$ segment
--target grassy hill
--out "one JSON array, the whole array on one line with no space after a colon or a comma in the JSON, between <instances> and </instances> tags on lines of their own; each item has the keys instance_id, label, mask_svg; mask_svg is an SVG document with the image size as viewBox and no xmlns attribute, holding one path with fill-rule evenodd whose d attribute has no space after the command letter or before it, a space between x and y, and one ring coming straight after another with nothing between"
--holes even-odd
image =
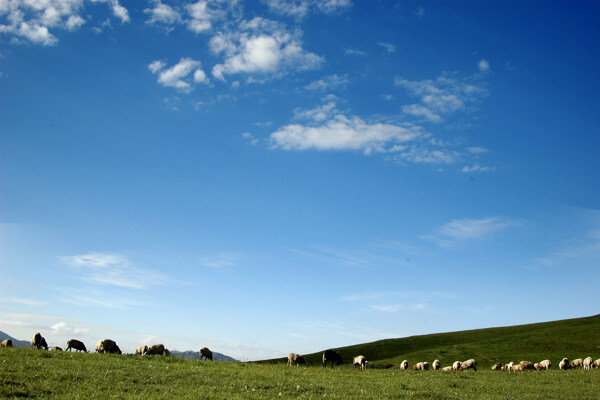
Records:
<instances>
[{"instance_id":1,"label":"grassy hill","mask_svg":"<svg viewBox=\"0 0 600 400\"><path fill-rule=\"evenodd\" d=\"M362 355L379 367L387 367L398 364L406 358L411 365L422 360L431 362L438 358L443 366L450 365L453 361L475 358L481 368L488 368L496 362L505 364L511 361L528 360L534 362L549 358L556 367L563 356L571 359L591 356L595 359L600 358L600 315L589 317L522 325L442 333L383 340L336 349L346 362L351 362L353 356ZM310 364L322 364L322 352L304 355ZM286 359L266 360L267 363L286 363Z\"/></svg>"}]
</instances>

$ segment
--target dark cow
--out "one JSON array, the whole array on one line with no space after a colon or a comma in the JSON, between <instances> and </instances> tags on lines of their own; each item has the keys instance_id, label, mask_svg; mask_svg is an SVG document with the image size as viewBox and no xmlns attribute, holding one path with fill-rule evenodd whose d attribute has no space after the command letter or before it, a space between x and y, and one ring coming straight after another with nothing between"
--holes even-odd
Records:
<instances>
[{"instance_id":1,"label":"dark cow","mask_svg":"<svg viewBox=\"0 0 600 400\"><path fill-rule=\"evenodd\" d=\"M338 365L342 364L343 361L340 355L333 350L325 350L323 354L323 366L325 367L328 362L331 362L331 368L333 369L335 363Z\"/></svg>"}]
</instances>

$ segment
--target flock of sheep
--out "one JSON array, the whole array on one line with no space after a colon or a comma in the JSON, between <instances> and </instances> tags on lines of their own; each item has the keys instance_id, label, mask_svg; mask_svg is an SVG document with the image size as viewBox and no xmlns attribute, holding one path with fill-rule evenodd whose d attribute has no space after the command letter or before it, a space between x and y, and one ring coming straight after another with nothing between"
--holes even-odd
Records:
<instances>
[{"instance_id":1,"label":"flock of sheep","mask_svg":"<svg viewBox=\"0 0 600 400\"><path fill-rule=\"evenodd\" d=\"M526 370L550 370L552 365L550 360L546 359L537 363L532 363L528 361L522 361L516 365L513 361L504 365L497 363L492 366L492 370L503 371L522 372ZM594 361L591 356L584 359L579 358L569 362L568 358L563 358L559 364L561 370L580 368L587 370L594 368L600 368L600 358ZM440 361L435 359L430 367L436 371L462 371L470 369L477 371L477 362L474 358L463 362L455 361L452 365L441 367ZM149 346L143 345L136 348L135 355L157 355L170 356L169 350L162 344L156 344ZM102 339L96 343L95 349L96 353L123 354L116 342L110 339ZM335 364L342 364L342 357L333 350L324 350L322 360L325 367L330 361L332 370ZM362 354L353 358L353 365L362 369L370 369L375 367ZM31 341L31 346L36 349L49 348L45 338L37 331ZM86 344L76 339L69 339L65 352L73 350L87 352ZM296 353L290 353L288 356L287 365L308 365L304 357ZM200 359L213 360L213 354L208 348L204 347L200 349ZM418 362L412 366L411 370L429 370L430 366L429 362ZM6 339L0 343L0 347L13 347L12 340ZM409 364L405 359L399 366L399 370L409 370ZM51 351L62 351L61 347L54 346Z\"/></svg>"},{"instance_id":2,"label":"flock of sheep","mask_svg":"<svg viewBox=\"0 0 600 400\"><path fill-rule=\"evenodd\" d=\"M138 347L135 352L135 355L155 355L170 356L170 351L162 344L155 344L150 346L143 345ZM114 340L108 339L102 339L96 343L95 350L96 353L118 354L122 354L121 350ZM44 337L38 331L32 338L31 343L31 347L35 349L43 349L48 350L49 347ZM64 351L71 351L71 350L87 352L87 348L83 342L76 339L71 339L67 341L67 347ZM200 351L201 359L213 360L212 352L208 348L204 347ZM0 343L0 347L13 347L12 339L6 339ZM54 346L50 351L63 351L62 347Z\"/></svg>"}]
</instances>

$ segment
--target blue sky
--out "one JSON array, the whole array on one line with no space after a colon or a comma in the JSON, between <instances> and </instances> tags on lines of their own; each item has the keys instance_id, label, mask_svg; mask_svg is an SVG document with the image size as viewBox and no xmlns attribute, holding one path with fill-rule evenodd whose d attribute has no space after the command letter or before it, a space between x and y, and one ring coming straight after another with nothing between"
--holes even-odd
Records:
<instances>
[{"instance_id":1,"label":"blue sky","mask_svg":"<svg viewBox=\"0 0 600 400\"><path fill-rule=\"evenodd\" d=\"M100 338L112 337L129 353L139 344L164 343L169 349L196 350L203 346L247 361L395 337L596 315L599 303L590 295L600 278L599 102L599 5L595 2L364 2L345 0L243 1L0 0L0 329L23 340L40 330L50 344L62 346L73 336L92 346Z\"/></svg>"}]
</instances>

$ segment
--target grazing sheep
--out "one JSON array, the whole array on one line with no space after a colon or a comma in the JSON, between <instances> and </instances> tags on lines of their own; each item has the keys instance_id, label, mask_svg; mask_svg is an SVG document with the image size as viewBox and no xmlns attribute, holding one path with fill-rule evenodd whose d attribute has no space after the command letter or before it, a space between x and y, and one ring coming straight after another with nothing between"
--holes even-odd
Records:
<instances>
[{"instance_id":1,"label":"grazing sheep","mask_svg":"<svg viewBox=\"0 0 600 400\"><path fill-rule=\"evenodd\" d=\"M374 364L369 361L365 361L364 365L364 369L374 369Z\"/></svg>"},{"instance_id":2,"label":"grazing sheep","mask_svg":"<svg viewBox=\"0 0 600 400\"><path fill-rule=\"evenodd\" d=\"M84 343L78 340L74 339L70 339L67 343L67 347L65 351L71 351L71 349L76 349L74 350L79 351L88 352Z\"/></svg>"},{"instance_id":3,"label":"grazing sheep","mask_svg":"<svg viewBox=\"0 0 600 400\"><path fill-rule=\"evenodd\" d=\"M593 367L593 361L592 357L588 357L583 360L583 369L586 370L591 370Z\"/></svg>"},{"instance_id":4,"label":"grazing sheep","mask_svg":"<svg viewBox=\"0 0 600 400\"><path fill-rule=\"evenodd\" d=\"M432 365L432 368L434 371L438 371L440 368L440 362L437 358L436 361L435 359Z\"/></svg>"},{"instance_id":5,"label":"grazing sheep","mask_svg":"<svg viewBox=\"0 0 600 400\"><path fill-rule=\"evenodd\" d=\"M598 359L594 361L594 367L596 368L600 368L600 359Z\"/></svg>"},{"instance_id":6,"label":"grazing sheep","mask_svg":"<svg viewBox=\"0 0 600 400\"><path fill-rule=\"evenodd\" d=\"M584 366L583 365L583 360L581 358L573 360L570 364L570 368L575 368Z\"/></svg>"},{"instance_id":7,"label":"grazing sheep","mask_svg":"<svg viewBox=\"0 0 600 400\"><path fill-rule=\"evenodd\" d=\"M51 348L51 351L61 352L64 350L61 347L55 346Z\"/></svg>"},{"instance_id":8,"label":"grazing sheep","mask_svg":"<svg viewBox=\"0 0 600 400\"><path fill-rule=\"evenodd\" d=\"M119 347L116 343L116 342L110 339L103 339L99 341L98 341L95 347L95 349L96 353L115 354L122 354L122 353Z\"/></svg>"},{"instance_id":9,"label":"grazing sheep","mask_svg":"<svg viewBox=\"0 0 600 400\"><path fill-rule=\"evenodd\" d=\"M0 347L13 347L13 344L11 339L6 339L1 342L0 343Z\"/></svg>"},{"instance_id":10,"label":"grazing sheep","mask_svg":"<svg viewBox=\"0 0 600 400\"><path fill-rule=\"evenodd\" d=\"M309 365L308 364L302 356L296 353L289 353L288 358L287 365L290 366L293 364L296 364L296 366L300 366L298 365L303 364Z\"/></svg>"},{"instance_id":11,"label":"grazing sheep","mask_svg":"<svg viewBox=\"0 0 600 400\"><path fill-rule=\"evenodd\" d=\"M420 362L414 365L413 364L412 370L424 370L424 371L429 369L429 363L427 362Z\"/></svg>"},{"instance_id":12,"label":"grazing sheep","mask_svg":"<svg viewBox=\"0 0 600 400\"><path fill-rule=\"evenodd\" d=\"M506 364L505 368L506 368L507 371L512 371L512 369L514 366L515 365L514 362L511 361L510 363Z\"/></svg>"},{"instance_id":13,"label":"grazing sheep","mask_svg":"<svg viewBox=\"0 0 600 400\"><path fill-rule=\"evenodd\" d=\"M144 345L140 345L140 346L136 348L135 355L145 355L148 349L148 346Z\"/></svg>"},{"instance_id":14,"label":"grazing sheep","mask_svg":"<svg viewBox=\"0 0 600 400\"><path fill-rule=\"evenodd\" d=\"M401 364L400 365L400 369L403 370L407 370L409 368L409 364L407 360L403 360Z\"/></svg>"},{"instance_id":15,"label":"grazing sheep","mask_svg":"<svg viewBox=\"0 0 600 400\"><path fill-rule=\"evenodd\" d=\"M156 344L149 346L146 352L146 355L162 355L164 352L165 348L163 344Z\"/></svg>"},{"instance_id":16,"label":"grazing sheep","mask_svg":"<svg viewBox=\"0 0 600 400\"><path fill-rule=\"evenodd\" d=\"M364 369L364 364L366 361L365 357L362 355L360 355L353 358L353 364L355 367L358 366L362 369Z\"/></svg>"},{"instance_id":17,"label":"grazing sheep","mask_svg":"<svg viewBox=\"0 0 600 400\"><path fill-rule=\"evenodd\" d=\"M517 364L513 366L512 369L513 372L523 372L524 370L524 369L523 365L519 364Z\"/></svg>"},{"instance_id":18,"label":"grazing sheep","mask_svg":"<svg viewBox=\"0 0 600 400\"><path fill-rule=\"evenodd\" d=\"M467 370L471 368L475 371L477 371L477 363L475 359L470 359L461 363L460 370L462 371Z\"/></svg>"},{"instance_id":19,"label":"grazing sheep","mask_svg":"<svg viewBox=\"0 0 600 400\"><path fill-rule=\"evenodd\" d=\"M454 371L458 371L459 370L461 366L461 362L459 361L455 361L452 366Z\"/></svg>"},{"instance_id":20,"label":"grazing sheep","mask_svg":"<svg viewBox=\"0 0 600 400\"><path fill-rule=\"evenodd\" d=\"M533 365L535 369L535 370L539 371L543 369L542 368L539 363L534 363Z\"/></svg>"},{"instance_id":21,"label":"grazing sheep","mask_svg":"<svg viewBox=\"0 0 600 400\"><path fill-rule=\"evenodd\" d=\"M43 347L46 350L48 350L48 346L46 341L38 331L37 333L35 333L31 341L31 345L33 348L40 349Z\"/></svg>"},{"instance_id":22,"label":"grazing sheep","mask_svg":"<svg viewBox=\"0 0 600 400\"><path fill-rule=\"evenodd\" d=\"M523 368L525 370L530 370L535 369L534 366L534 364L528 361L521 361L520 364Z\"/></svg>"},{"instance_id":23,"label":"grazing sheep","mask_svg":"<svg viewBox=\"0 0 600 400\"><path fill-rule=\"evenodd\" d=\"M564 357L559 364L559 369L564 370L566 370L570 368L570 366L568 358Z\"/></svg>"},{"instance_id":24,"label":"grazing sheep","mask_svg":"<svg viewBox=\"0 0 600 400\"><path fill-rule=\"evenodd\" d=\"M165 348L162 354L162 355L166 357L170 357L171 355L170 351L166 348Z\"/></svg>"},{"instance_id":25,"label":"grazing sheep","mask_svg":"<svg viewBox=\"0 0 600 400\"><path fill-rule=\"evenodd\" d=\"M441 370L441 371L446 372L453 371L453 366L445 366L447 367L443 367Z\"/></svg>"},{"instance_id":26,"label":"grazing sheep","mask_svg":"<svg viewBox=\"0 0 600 400\"><path fill-rule=\"evenodd\" d=\"M491 368L491 369L495 371L497 370L501 370L502 369L502 365L499 363L494 364Z\"/></svg>"},{"instance_id":27,"label":"grazing sheep","mask_svg":"<svg viewBox=\"0 0 600 400\"><path fill-rule=\"evenodd\" d=\"M200 359L206 358L208 360L213 361L213 355L211 351L206 347L204 347L200 349Z\"/></svg>"},{"instance_id":28,"label":"grazing sheep","mask_svg":"<svg viewBox=\"0 0 600 400\"><path fill-rule=\"evenodd\" d=\"M542 361L539 364L540 369L550 370L551 368L551 361L547 359Z\"/></svg>"},{"instance_id":29,"label":"grazing sheep","mask_svg":"<svg viewBox=\"0 0 600 400\"><path fill-rule=\"evenodd\" d=\"M330 350L325 350L323 353L323 366L325 367L327 363L327 362L331 362L331 367L333 370L333 368L335 362L338 366L339 365L343 363L342 357L337 353L333 350L329 349Z\"/></svg>"}]
</instances>

